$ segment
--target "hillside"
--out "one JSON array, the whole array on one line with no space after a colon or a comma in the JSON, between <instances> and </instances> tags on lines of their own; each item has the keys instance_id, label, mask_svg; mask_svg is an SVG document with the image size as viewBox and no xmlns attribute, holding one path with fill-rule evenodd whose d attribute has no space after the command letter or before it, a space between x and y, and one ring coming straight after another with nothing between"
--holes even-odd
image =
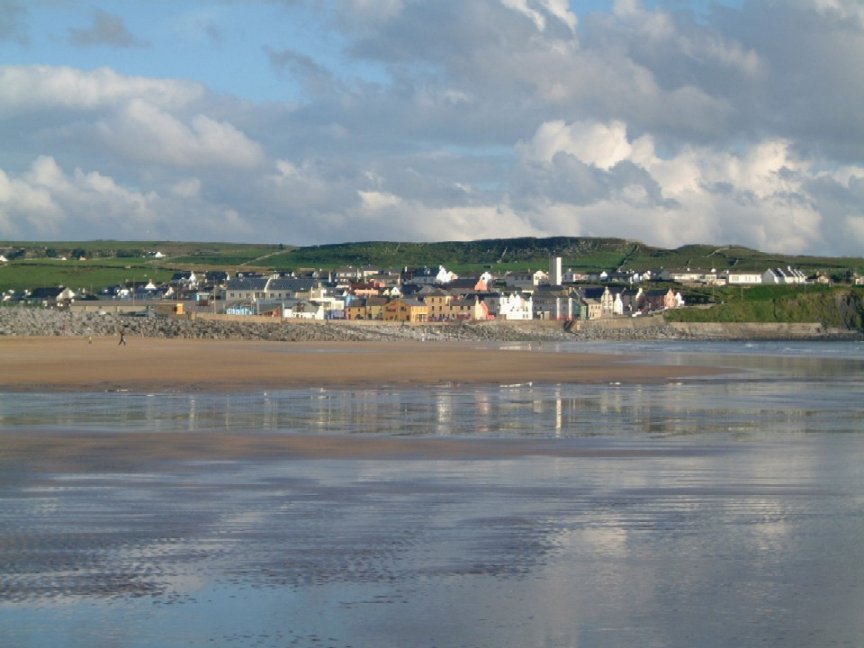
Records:
<instances>
[{"instance_id":1,"label":"hillside","mask_svg":"<svg viewBox=\"0 0 864 648\"><path fill-rule=\"evenodd\" d=\"M864 288L833 288L813 286L796 290L776 287L755 287L750 289L751 295L734 302L718 304L708 308L690 308L665 312L665 320L672 322L771 323L820 323L823 327L860 331L864 332Z\"/></svg>"},{"instance_id":2,"label":"hillside","mask_svg":"<svg viewBox=\"0 0 864 648\"><path fill-rule=\"evenodd\" d=\"M442 264L452 267L487 267L496 265L546 267L551 256L564 256L572 267L615 268L625 262L635 249L645 248L642 244L618 239L554 237L542 239L525 237L509 239L487 239L463 242L408 243L376 241L300 247L275 256L271 261L289 266L332 267L342 265L395 267L408 266L435 266Z\"/></svg>"},{"instance_id":3,"label":"hillside","mask_svg":"<svg viewBox=\"0 0 864 648\"><path fill-rule=\"evenodd\" d=\"M153 241L22 242L0 242L0 253L9 260L0 266L0 290L62 285L78 289L98 290L112 284L145 280L164 281L178 270L293 271L304 269L332 269L342 266L389 268L444 265L449 269L465 274L491 269L495 272L548 268L550 257L561 256L564 267L580 271L631 269L638 270L680 267L751 270L761 270L774 266L793 266L807 273L824 272L841 282L854 272L864 273L864 258L846 258L790 256L765 253L738 246L688 245L673 249L651 247L640 242L616 238L562 237L539 238L522 238L420 243L373 241L299 247L276 244L248 244Z\"/></svg>"}]
</instances>

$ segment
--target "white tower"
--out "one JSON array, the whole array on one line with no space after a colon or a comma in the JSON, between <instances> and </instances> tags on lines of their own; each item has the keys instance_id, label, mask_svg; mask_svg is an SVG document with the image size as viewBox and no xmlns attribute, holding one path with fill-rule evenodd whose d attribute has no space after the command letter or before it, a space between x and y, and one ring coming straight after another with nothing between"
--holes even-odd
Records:
<instances>
[{"instance_id":1,"label":"white tower","mask_svg":"<svg viewBox=\"0 0 864 648\"><path fill-rule=\"evenodd\" d=\"M549 283L553 286L558 286L562 285L562 257L552 257L550 260Z\"/></svg>"}]
</instances>

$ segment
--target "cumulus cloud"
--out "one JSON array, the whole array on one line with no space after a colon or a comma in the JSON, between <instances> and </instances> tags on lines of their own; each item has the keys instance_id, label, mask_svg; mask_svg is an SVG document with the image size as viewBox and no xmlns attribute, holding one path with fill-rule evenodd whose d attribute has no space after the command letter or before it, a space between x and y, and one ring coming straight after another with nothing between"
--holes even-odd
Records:
<instances>
[{"instance_id":1,"label":"cumulus cloud","mask_svg":"<svg viewBox=\"0 0 864 648\"><path fill-rule=\"evenodd\" d=\"M92 110L121 105L130 101L141 99L166 108L179 109L204 98L206 91L202 85L185 81L127 76L105 67L90 71L84 71L69 67L36 65L32 66L0 66L0 115L7 117L30 114L34 111L55 112L59 110Z\"/></svg>"},{"instance_id":2,"label":"cumulus cloud","mask_svg":"<svg viewBox=\"0 0 864 648\"><path fill-rule=\"evenodd\" d=\"M566 26L571 33L575 33L577 25L577 17L570 9L566 0L536 0L532 2L528 0L501 0L504 5L524 15L531 20L539 31L545 31L547 27L547 21L550 16Z\"/></svg>"},{"instance_id":3,"label":"cumulus cloud","mask_svg":"<svg viewBox=\"0 0 864 648\"><path fill-rule=\"evenodd\" d=\"M151 163L182 167L197 166L246 167L255 166L262 162L264 156L261 146L232 125L201 114L194 115L187 122L142 100L132 100L108 119L102 120L96 125L95 130L106 148L112 148L130 159Z\"/></svg>"},{"instance_id":4,"label":"cumulus cloud","mask_svg":"<svg viewBox=\"0 0 864 648\"><path fill-rule=\"evenodd\" d=\"M22 178L10 177L0 169L0 222L8 238L18 237L23 233L34 232L41 236L55 236L61 232L60 224L65 215L54 199L50 183L46 185L46 181L57 174L53 165L53 160L46 158L37 159L28 173Z\"/></svg>"},{"instance_id":5,"label":"cumulus cloud","mask_svg":"<svg viewBox=\"0 0 864 648\"><path fill-rule=\"evenodd\" d=\"M0 170L0 236L121 236L122 232L98 232L99 227L149 229L154 235L309 243L376 238L433 240L525 235L623 236L670 247L692 242L737 243L774 251L860 255L864 240L864 125L856 108L864 103L864 72L850 62L864 59L864 9L856 0L799 0L708 5L699 15L682 8L672 11L635 0L618 0L610 11L586 12L566 0L313 1L301 5L330 30L339 50L322 57L300 42L260 42L256 51L274 84L300 84L302 99L262 103L218 95L195 82L126 75L108 67L87 71L70 67L0 66ZM297 9L300 2L271 3L273 11Z\"/></svg>"},{"instance_id":6,"label":"cumulus cloud","mask_svg":"<svg viewBox=\"0 0 864 648\"><path fill-rule=\"evenodd\" d=\"M254 228L229 207L212 204L197 204L196 192L182 191L173 196L152 191L137 191L123 186L113 178L97 171L87 171L77 168L68 173L51 156L41 156L26 170L18 176L11 176L0 168L0 238L19 239L35 233L44 238L67 238L75 240L108 236L129 239L167 235L178 240L193 240L201 238L202 231L211 234L207 227L216 227L230 237L239 238L252 236ZM191 208L197 216L193 219L184 217Z\"/></svg>"},{"instance_id":7,"label":"cumulus cloud","mask_svg":"<svg viewBox=\"0 0 864 648\"><path fill-rule=\"evenodd\" d=\"M837 232L844 231L850 238L848 249L861 244L858 221L864 209L855 208L853 194L860 189L864 168L845 168L842 174L826 175L815 160L806 160L793 153L790 143L779 139L767 139L736 151L694 146L681 149L676 155L660 157L646 135L631 143L620 124L556 123L543 124L531 139L520 146L521 162L517 192L526 211L534 211L533 222L552 232L569 227L583 234L598 235L621 228L621 233L672 246L688 241L743 243L767 250L798 252L834 249L840 244Z\"/></svg>"},{"instance_id":8,"label":"cumulus cloud","mask_svg":"<svg viewBox=\"0 0 864 648\"><path fill-rule=\"evenodd\" d=\"M103 165L126 182L138 183L143 163L148 172L169 174L171 168L205 167L227 169L256 167L266 159L262 145L249 136L239 126L204 111L217 111L221 106L198 83L124 76L105 68L87 72L64 67L34 66L0 67L0 112L6 119L0 123L0 136L17 151L20 164L27 164L37 156L48 154L57 159L70 159L76 166Z\"/></svg>"},{"instance_id":9,"label":"cumulus cloud","mask_svg":"<svg viewBox=\"0 0 864 648\"><path fill-rule=\"evenodd\" d=\"M561 152L569 153L586 163L607 170L629 157L635 148L628 141L625 123L618 121L607 124L593 123L567 124L560 120L556 120L541 125L528 145L521 147L526 158L547 163L551 162L555 155Z\"/></svg>"}]
</instances>

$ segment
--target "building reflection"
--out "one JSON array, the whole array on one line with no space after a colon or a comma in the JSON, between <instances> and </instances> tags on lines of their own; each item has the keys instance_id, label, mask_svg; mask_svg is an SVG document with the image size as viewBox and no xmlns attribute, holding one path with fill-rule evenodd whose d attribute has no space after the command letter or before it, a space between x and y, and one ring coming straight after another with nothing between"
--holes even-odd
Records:
<instances>
[{"instance_id":1,"label":"building reflection","mask_svg":"<svg viewBox=\"0 0 864 648\"><path fill-rule=\"evenodd\" d=\"M445 436L451 435L453 431L453 395L450 391L438 390L434 393L436 416L436 430L438 435Z\"/></svg>"}]
</instances>

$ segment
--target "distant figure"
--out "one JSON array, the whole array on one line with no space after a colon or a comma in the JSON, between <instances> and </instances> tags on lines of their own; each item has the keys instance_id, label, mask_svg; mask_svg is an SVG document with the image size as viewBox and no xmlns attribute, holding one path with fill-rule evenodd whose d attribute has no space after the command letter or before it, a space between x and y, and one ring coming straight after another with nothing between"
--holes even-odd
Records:
<instances>
[{"instance_id":1,"label":"distant figure","mask_svg":"<svg viewBox=\"0 0 864 648\"><path fill-rule=\"evenodd\" d=\"M126 346L125 332L125 328L120 330L120 337L118 345L121 345Z\"/></svg>"}]
</instances>

